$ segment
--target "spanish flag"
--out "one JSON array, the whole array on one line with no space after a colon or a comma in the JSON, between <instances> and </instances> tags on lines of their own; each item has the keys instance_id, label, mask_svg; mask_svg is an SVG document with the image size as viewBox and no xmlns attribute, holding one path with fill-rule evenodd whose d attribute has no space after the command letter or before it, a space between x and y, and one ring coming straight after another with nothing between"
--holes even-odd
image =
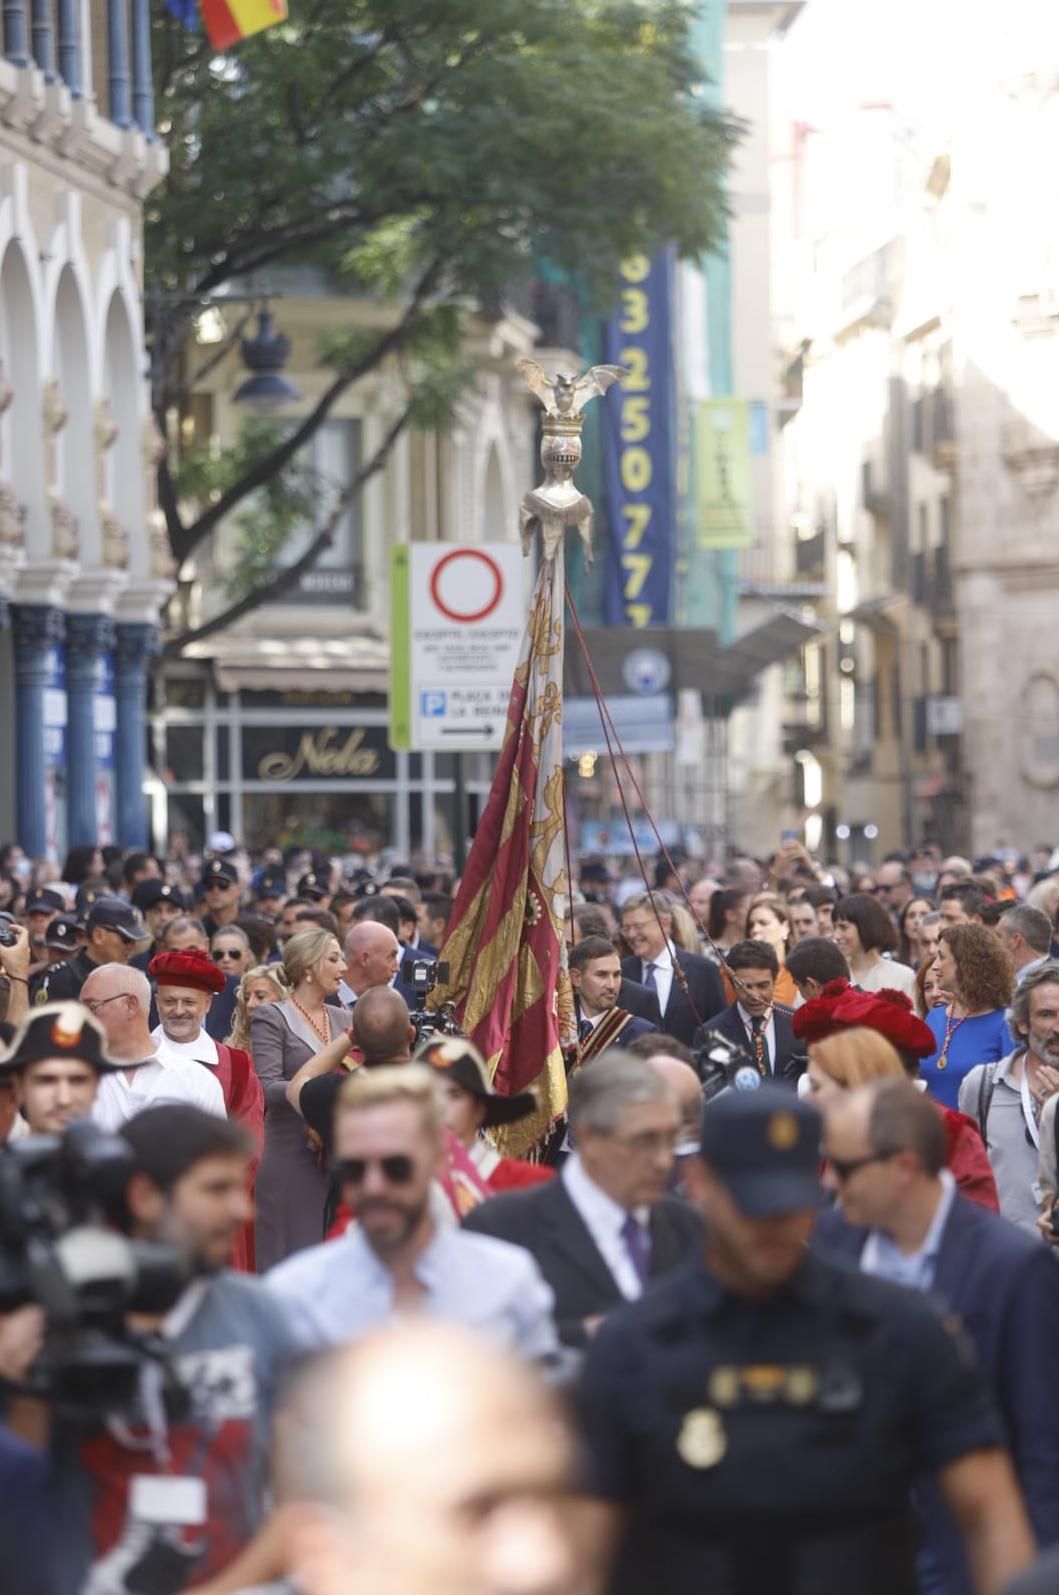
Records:
<instances>
[{"instance_id":1,"label":"spanish flag","mask_svg":"<svg viewBox=\"0 0 1059 1595\"><path fill-rule=\"evenodd\" d=\"M201 0L201 10L210 44L214 50L224 51L246 38L285 21L288 13L286 0Z\"/></svg>"}]
</instances>

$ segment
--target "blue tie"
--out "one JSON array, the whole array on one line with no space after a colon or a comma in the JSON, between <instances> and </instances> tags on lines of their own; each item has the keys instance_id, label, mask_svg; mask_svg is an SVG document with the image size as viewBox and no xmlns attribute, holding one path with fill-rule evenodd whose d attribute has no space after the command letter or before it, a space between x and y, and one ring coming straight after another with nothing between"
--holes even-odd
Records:
<instances>
[{"instance_id":1,"label":"blue tie","mask_svg":"<svg viewBox=\"0 0 1059 1595\"><path fill-rule=\"evenodd\" d=\"M650 1237L646 1228L632 1213L628 1213L622 1226L621 1234L628 1255L641 1284L646 1285L650 1275Z\"/></svg>"},{"instance_id":2,"label":"blue tie","mask_svg":"<svg viewBox=\"0 0 1059 1595\"><path fill-rule=\"evenodd\" d=\"M655 976L656 965L652 962L647 964L645 968L643 983L645 988L657 994L657 986Z\"/></svg>"}]
</instances>

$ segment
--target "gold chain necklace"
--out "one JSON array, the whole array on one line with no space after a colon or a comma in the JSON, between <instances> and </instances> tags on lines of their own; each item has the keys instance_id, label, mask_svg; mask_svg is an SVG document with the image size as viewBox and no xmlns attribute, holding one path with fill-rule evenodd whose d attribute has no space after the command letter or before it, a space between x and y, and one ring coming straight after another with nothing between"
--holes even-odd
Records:
<instances>
[{"instance_id":1,"label":"gold chain necklace","mask_svg":"<svg viewBox=\"0 0 1059 1595\"><path fill-rule=\"evenodd\" d=\"M304 1008L292 994L291 999L292 1004L317 1036L325 1047L331 1042L331 1029L330 1020L326 1005L323 1008L323 1024L318 1023L311 1013Z\"/></svg>"},{"instance_id":2,"label":"gold chain necklace","mask_svg":"<svg viewBox=\"0 0 1059 1595\"><path fill-rule=\"evenodd\" d=\"M947 1067L949 1049L957 1031L968 1015L961 1016L958 1020L954 1018L951 1007L947 1012L945 1033L936 1067L940 1072Z\"/></svg>"}]
</instances>

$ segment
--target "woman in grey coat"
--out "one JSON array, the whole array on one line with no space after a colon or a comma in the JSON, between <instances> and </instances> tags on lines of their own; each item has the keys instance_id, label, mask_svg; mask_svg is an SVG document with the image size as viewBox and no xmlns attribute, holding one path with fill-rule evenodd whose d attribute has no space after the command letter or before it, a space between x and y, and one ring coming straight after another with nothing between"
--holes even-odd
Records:
<instances>
[{"instance_id":1,"label":"woman in grey coat","mask_svg":"<svg viewBox=\"0 0 1059 1595\"><path fill-rule=\"evenodd\" d=\"M266 1109L264 1150L256 1185L256 1260L261 1273L292 1253L322 1242L328 1180L318 1150L311 1145L303 1119L286 1102L285 1085L310 1058L328 1050L337 1069L348 1049L351 1015L338 1004L337 994L346 966L339 943L328 931L314 928L297 933L286 944L283 963L292 990L288 1000L260 1005L251 1016L251 1052L264 1092Z\"/></svg>"}]
</instances>

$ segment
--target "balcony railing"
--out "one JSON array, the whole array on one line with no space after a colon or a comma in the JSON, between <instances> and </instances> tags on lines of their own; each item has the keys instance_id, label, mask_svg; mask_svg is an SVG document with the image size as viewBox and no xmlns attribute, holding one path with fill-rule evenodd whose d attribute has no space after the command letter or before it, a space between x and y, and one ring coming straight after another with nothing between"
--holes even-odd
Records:
<instances>
[{"instance_id":1,"label":"balcony railing","mask_svg":"<svg viewBox=\"0 0 1059 1595\"><path fill-rule=\"evenodd\" d=\"M123 130L137 130L150 140L154 135L154 111L151 69L149 0L106 0L105 9L96 0L91 7L94 21L100 19L87 38L83 32L81 0L3 0L3 50L7 61L19 69L38 69L47 85L63 85L74 102L94 96L110 121Z\"/></svg>"}]
</instances>

